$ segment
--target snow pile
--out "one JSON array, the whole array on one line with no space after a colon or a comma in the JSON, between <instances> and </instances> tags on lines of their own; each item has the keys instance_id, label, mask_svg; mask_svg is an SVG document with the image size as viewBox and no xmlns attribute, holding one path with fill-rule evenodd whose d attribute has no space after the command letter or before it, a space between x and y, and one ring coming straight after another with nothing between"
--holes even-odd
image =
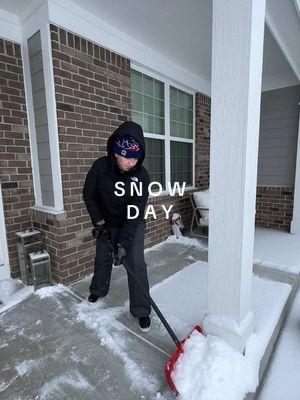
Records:
<instances>
[{"instance_id":1,"label":"snow pile","mask_svg":"<svg viewBox=\"0 0 300 400\"><path fill-rule=\"evenodd\" d=\"M199 334L196 330L184 344L184 352L178 359L172 378L183 400L239 400L243 399L246 393L254 391L257 384L257 376L247 358L236 351L222 339L212 336L206 336Z\"/></svg>"},{"instance_id":2,"label":"snow pile","mask_svg":"<svg viewBox=\"0 0 300 400\"><path fill-rule=\"evenodd\" d=\"M193 247L194 247L202 251L203 251L207 250L207 246L205 244L198 240L194 238L192 238L185 236L179 236L178 239L175 235L171 235L162 243L174 243L186 246Z\"/></svg>"},{"instance_id":3,"label":"snow pile","mask_svg":"<svg viewBox=\"0 0 300 400\"><path fill-rule=\"evenodd\" d=\"M51 286L46 286L39 289L34 293L39 296L42 299L48 297L50 297L56 294L66 291L68 289L62 284L59 284Z\"/></svg>"},{"instance_id":4,"label":"snow pile","mask_svg":"<svg viewBox=\"0 0 300 400\"><path fill-rule=\"evenodd\" d=\"M127 350L126 335L124 339L124 331L125 327L121 322L117 321L117 317L127 310L127 306L110 308L106 309L101 301L96 305L91 307L91 306L83 302L77 306L78 314L77 319L85 322L86 326L92 329L96 330L97 334L100 339L102 345L106 346L116 356L123 361L125 372L131 381L133 388L142 391L147 391L151 393L155 393L159 391L160 384L158 380L144 371L141 365L139 365L129 357Z\"/></svg>"}]
</instances>

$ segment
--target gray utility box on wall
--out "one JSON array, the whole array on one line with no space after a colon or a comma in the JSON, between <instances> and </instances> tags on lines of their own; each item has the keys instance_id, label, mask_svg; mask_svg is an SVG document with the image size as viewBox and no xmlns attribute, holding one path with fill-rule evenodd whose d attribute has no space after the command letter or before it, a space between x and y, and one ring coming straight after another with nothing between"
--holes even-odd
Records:
<instances>
[{"instance_id":1,"label":"gray utility box on wall","mask_svg":"<svg viewBox=\"0 0 300 400\"><path fill-rule=\"evenodd\" d=\"M29 258L29 253L40 251L42 250L41 232L37 230L27 230L25 231L21 231L16 233L17 239L17 245L19 261L19 265L20 269L21 279L24 284L29 285L33 284L33 279L32 272L30 267Z\"/></svg>"},{"instance_id":2,"label":"gray utility box on wall","mask_svg":"<svg viewBox=\"0 0 300 400\"><path fill-rule=\"evenodd\" d=\"M51 268L50 257L49 253L45 250L36 252L29 254L29 258L30 268L32 275L33 283L35 292L39 287L39 286L43 286L51 284L52 286L52 277Z\"/></svg>"}]
</instances>

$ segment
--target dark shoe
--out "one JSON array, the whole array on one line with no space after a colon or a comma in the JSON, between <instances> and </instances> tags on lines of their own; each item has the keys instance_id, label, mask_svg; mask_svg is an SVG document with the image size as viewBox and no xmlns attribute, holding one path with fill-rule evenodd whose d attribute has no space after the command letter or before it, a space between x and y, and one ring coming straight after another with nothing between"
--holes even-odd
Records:
<instances>
[{"instance_id":1,"label":"dark shoe","mask_svg":"<svg viewBox=\"0 0 300 400\"><path fill-rule=\"evenodd\" d=\"M149 316L145 317L140 317L139 320L139 328L141 332L146 333L150 331L151 324L151 320Z\"/></svg>"},{"instance_id":2,"label":"dark shoe","mask_svg":"<svg viewBox=\"0 0 300 400\"><path fill-rule=\"evenodd\" d=\"M89 305L93 305L97 302L100 297L101 296L97 295L91 293L88 298L88 303Z\"/></svg>"}]
</instances>

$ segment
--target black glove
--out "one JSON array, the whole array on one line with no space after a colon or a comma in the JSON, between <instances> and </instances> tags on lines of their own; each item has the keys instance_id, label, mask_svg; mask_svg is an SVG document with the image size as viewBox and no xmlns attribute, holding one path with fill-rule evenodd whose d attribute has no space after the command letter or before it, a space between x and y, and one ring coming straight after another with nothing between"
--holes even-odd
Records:
<instances>
[{"instance_id":1,"label":"black glove","mask_svg":"<svg viewBox=\"0 0 300 400\"><path fill-rule=\"evenodd\" d=\"M106 240L111 240L111 234L108 228L104 225L98 225L92 229L92 235L95 239L102 238Z\"/></svg>"},{"instance_id":2,"label":"black glove","mask_svg":"<svg viewBox=\"0 0 300 400\"><path fill-rule=\"evenodd\" d=\"M126 249L128 249L131 244L132 240L132 236L126 233L121 230L118 235L117 242L118 243L123 247Z\"/></svg>"},{"instance_id":3,"label":"black glove","mask_svg":"<svg viewBox=\"0 0 300 400\"><path fill-rule=\"evenodd\" d=\"M122 264L122 261L123 257L126 257L126 251L124 247L119 243L117 245L117 250L116 257L114 263L115 266L118 266Z\"/></svg>"}]
</instances>

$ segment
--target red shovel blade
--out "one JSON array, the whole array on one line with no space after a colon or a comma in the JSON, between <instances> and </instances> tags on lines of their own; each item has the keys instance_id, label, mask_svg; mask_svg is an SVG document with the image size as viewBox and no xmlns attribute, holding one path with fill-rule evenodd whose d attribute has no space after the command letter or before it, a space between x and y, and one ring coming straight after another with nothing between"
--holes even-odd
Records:
<instances>
[{"instance_id":1,"label":"red shovel blade","mask_svg":"<svg viewBox=\"0 0 300 400\"><path fill-rule=\"evenodd\" d=\"M184 344L190 337L194 332L199 332L197 333L203 334L201 327L197 325L190 333L187 338L182 341L181 342L180 346L178 346L176 351L175 352L170 358L167 363L165 369L165 374L170 387L173 393L177 396L179 393L173 381L172 376L174 369L175 371L177 361L180 356L184 351Z\"/></svg>"}]
</instances>

